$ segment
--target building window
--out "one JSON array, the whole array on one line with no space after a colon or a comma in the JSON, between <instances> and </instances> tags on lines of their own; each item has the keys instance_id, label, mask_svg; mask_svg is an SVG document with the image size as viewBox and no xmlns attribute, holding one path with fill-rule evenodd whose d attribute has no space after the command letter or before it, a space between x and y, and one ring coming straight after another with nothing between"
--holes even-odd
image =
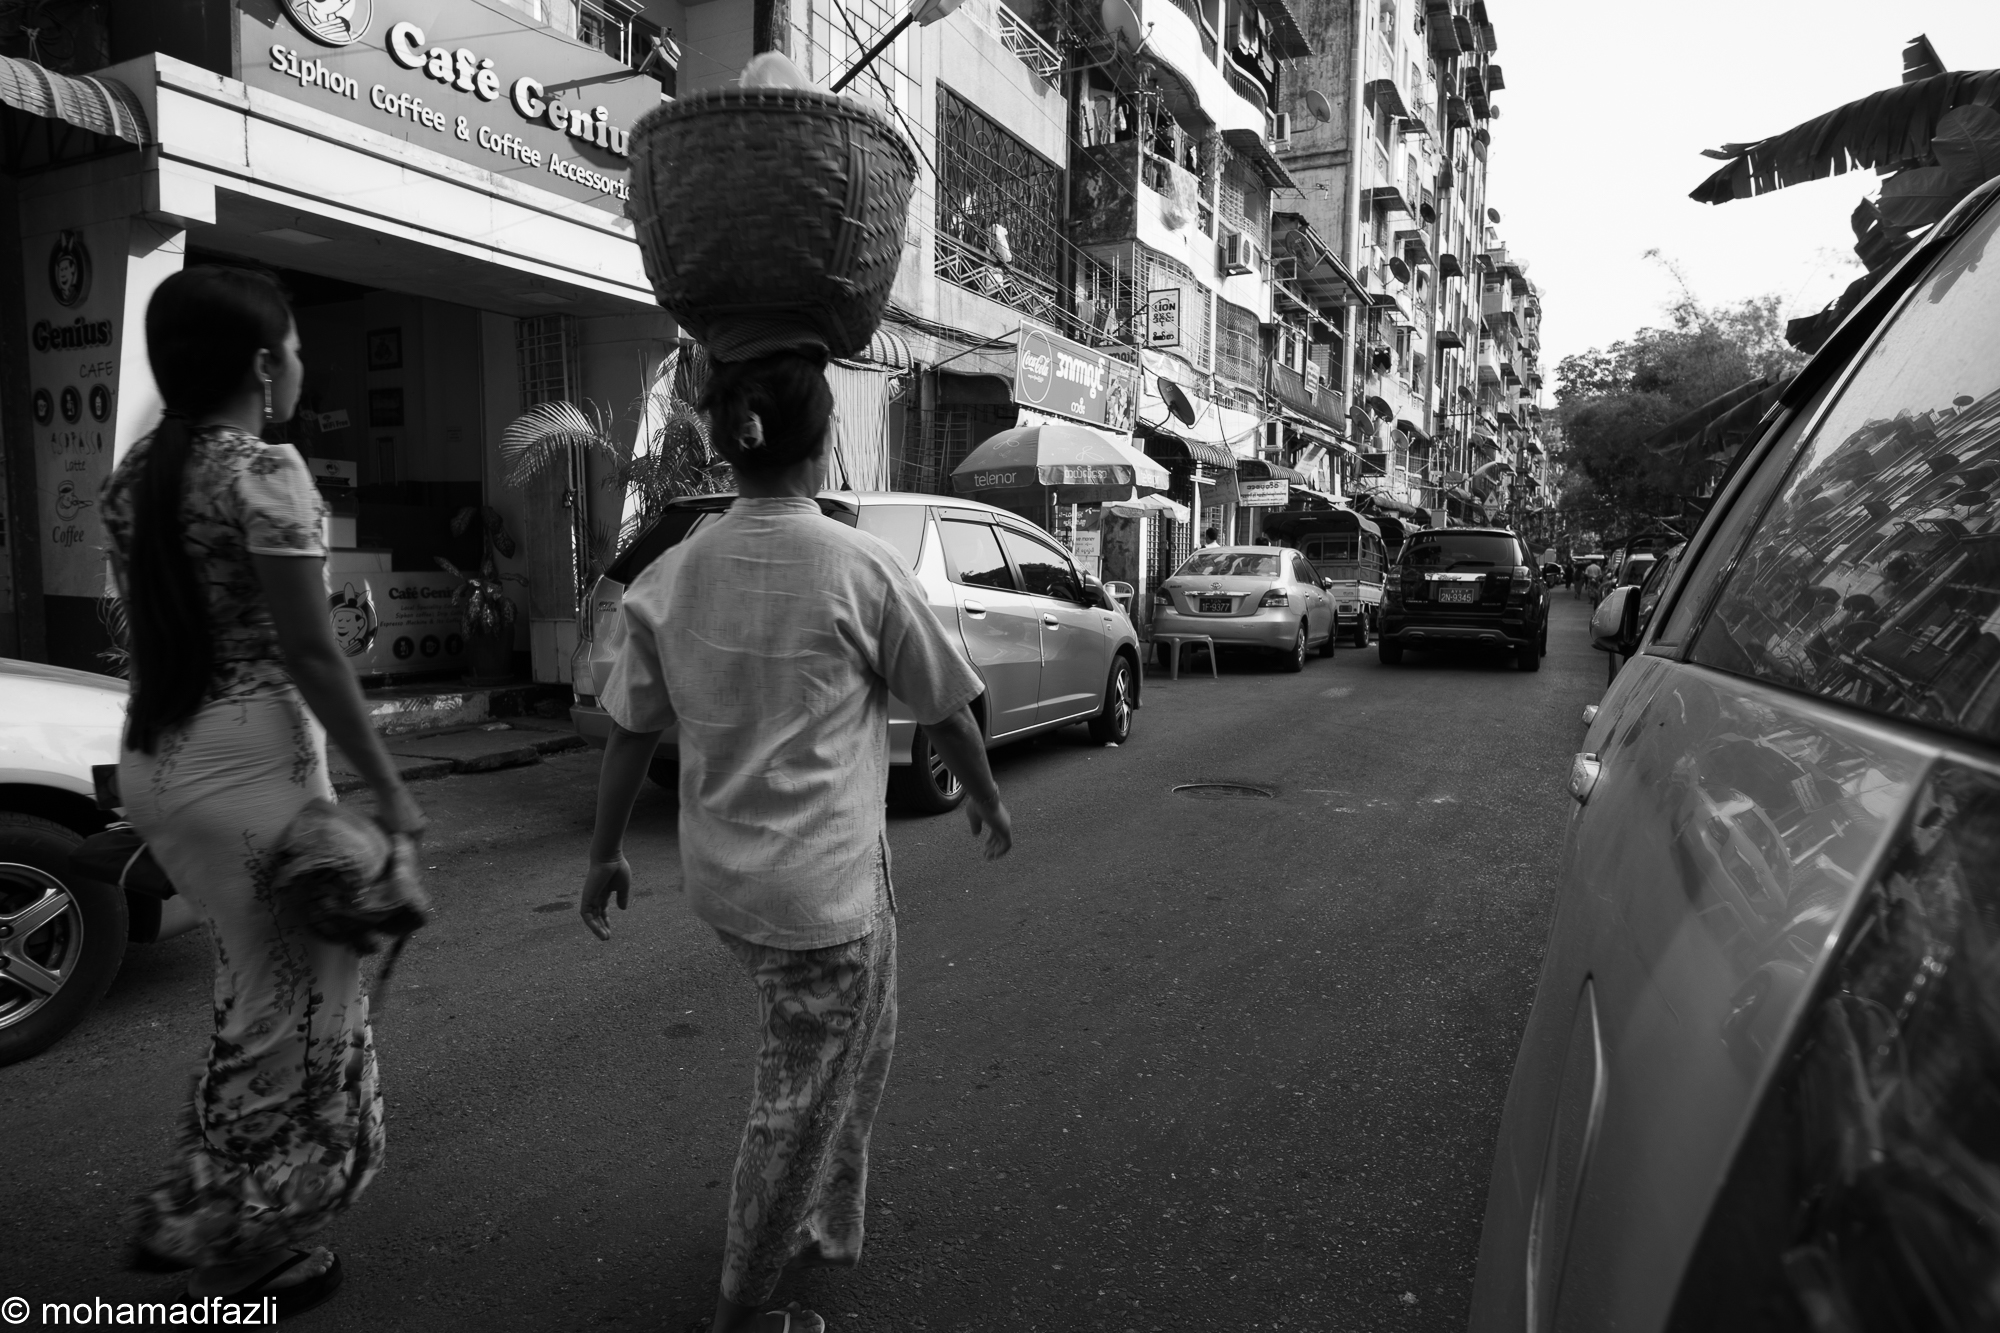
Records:
<instances>
[{"instance_id":1,"label":"building window","mask_svg":"<svg viewBox=\"0 0 2000 1333\"><path fill-rule=\"evenodd\" d=\"M559 314L522 318L517 321L517 368L522 397L520 410L525 411L542 403L569 399L576 379L576 341L573 335L573 317Z\"/></svg>"},{"instance_id":2,"label":"building window","mask_svg":"<svg viewBox=\"0 0 2000 1333\"><path fill-rule=\"evenodd\" d=\"M1260 322L1254 313L1225 301L1216 301L1215 372L1247 385L1260 385L1262 380Z\"/></svg>"},{"instance_id":3,"label":"building window","mask_svg":"<svg viewBox=\"0 0 2000 1333\"><path fill-rule=\"evenodd\" d=\"M940 275L1005 301L1005 278L1045 290L1044 301L1058 288L1062 239L1053 221L1059 216L1061 170L952 90L939 85L940 142L942 146L936 220ZM993 281L971 281L944 269L946 249L971 255L993 270Z\"/></svg>"},{"instance_id":4,"label":"building window","mask_svg":"<svg viewBox=\"0 0 2000 1333\"><path fill-rule=\"evenodd\" d=\"M603 52L621 63L629 65L633 63L633 22L638 10L618 0L578 0L576 37L583 44Z\"/></svg>"}]
</instances>

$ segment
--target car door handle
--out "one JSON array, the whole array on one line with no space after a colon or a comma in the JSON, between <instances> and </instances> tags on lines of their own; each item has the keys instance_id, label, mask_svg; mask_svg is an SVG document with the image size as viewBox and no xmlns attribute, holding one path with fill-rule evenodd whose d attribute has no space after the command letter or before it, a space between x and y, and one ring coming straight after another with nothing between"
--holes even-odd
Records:
<instances>
[{"instance_id":1,"label":"car door handle","mask_svg":"<svg viewBox=\"0 0 2000 1333\"><path fill-rule=\"evenodd\" d=\"M1052 614L1045 614L1042 618L1042 622L1045 627L1055 629L1060 628L1061 624L1060 620Z\"/></svg>"},{"instance_id":2,"label":"car door handle","mask_svg":"<svg viewBox=\"0 0 2000 1333\"><path fill-rule=\"evenodd\" d=\"M962 608L966 614L976 617L985 616L986 608L983 603L972 601L962 602Z\"/></svg>"},{"instance_id":3,"label":"car door handle","mask_svg":"<svg viewBox=\"0 0 2000 1333\"><path fill-rule=\"evenodd\" d=\"M1569 792L1581 805L1587 802L1601 774L1601 763L1597 753L1581 752L1574 756L1569 781Z\"/></svg>"}]
</instances>

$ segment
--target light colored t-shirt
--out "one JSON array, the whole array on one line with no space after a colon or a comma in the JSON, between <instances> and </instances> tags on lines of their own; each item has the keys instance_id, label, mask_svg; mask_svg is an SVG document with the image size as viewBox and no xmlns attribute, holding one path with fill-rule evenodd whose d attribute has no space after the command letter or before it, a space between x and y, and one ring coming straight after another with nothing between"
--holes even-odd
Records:
<instances>
[{"instance_id":1,"label":"light colored t-shirt","mask_svg":"<svg viewBox=\"0 0 2000 1333\"><path fill-rule=\"evenodd\" d=\"M942 628L921 587L889 545L823 515L812 499L737 499L721 520L666 553L636 579L622 602L624 640L600 700L611 717L629 731L655 731L677 722L680 752L680 839L686 892L697 915L724 932L756 943L796 950L843 944L870 933L889 871L883 807L887 773L888 696L895 693L921 723L939 722L976 698L984 687L958 642Z\"/></svg>"}]
</instances>

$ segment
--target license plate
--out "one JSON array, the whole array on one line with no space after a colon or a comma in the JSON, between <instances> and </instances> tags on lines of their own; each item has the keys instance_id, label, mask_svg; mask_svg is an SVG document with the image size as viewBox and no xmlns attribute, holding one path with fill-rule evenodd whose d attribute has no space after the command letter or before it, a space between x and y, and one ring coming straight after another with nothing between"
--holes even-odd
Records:
<instances>
[{"instance_id":1,"label":"license plate","mask_svg":"<svg viewBox=\"0 0 2000 1333\"><path fill-rule=\"evenodd\" d=\"M1198 599L1198 608L1200 612L1209 613L1228 613L1232 608L1232 598L1225 596L1203 596Z\"/></svg>"},{"instance_id":2,"label":"license plate","mask_svg":"<svg viewBox=\"0 0 2000 1333\"><path fill-rule=\"evenodd\" d=\"M1461 583L1446 583L1437 585L1437 601L1444 603L1474 603L1477 599L1477 585Z\"/></svg>"}]
</instances>

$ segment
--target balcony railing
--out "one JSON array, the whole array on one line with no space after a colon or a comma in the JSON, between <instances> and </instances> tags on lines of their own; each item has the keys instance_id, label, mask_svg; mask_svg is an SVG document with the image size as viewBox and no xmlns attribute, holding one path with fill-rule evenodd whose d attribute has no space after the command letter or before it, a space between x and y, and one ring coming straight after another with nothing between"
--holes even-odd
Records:
<instances>
[{"instance_id":1,"label":"balcony railing","mask_svg":"<svg viewBox=\"0 0 2000 1333\"><path fill-rule=\"evenodd\" d=\"M935 234L935 276L1037 318L1068 329L1075 321L1062 306L1053 289L1027 279L1018 269L1000 265L991 258L942 230Z\"/></svg>"},{"instance_id":2,"label":"balcony railing","mask_svg":"<svg viewBox=\"0 0 2000 1333\"><path fill-rule=\"evenodd\" d=\"M994 8L997 34L1002 44L1050 87L1058 87L1062 61L1057 50L1032 29L1026 21L1004 4L996 1Z\"/></svg>"}]
</instances>

